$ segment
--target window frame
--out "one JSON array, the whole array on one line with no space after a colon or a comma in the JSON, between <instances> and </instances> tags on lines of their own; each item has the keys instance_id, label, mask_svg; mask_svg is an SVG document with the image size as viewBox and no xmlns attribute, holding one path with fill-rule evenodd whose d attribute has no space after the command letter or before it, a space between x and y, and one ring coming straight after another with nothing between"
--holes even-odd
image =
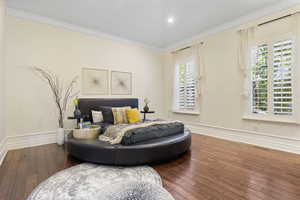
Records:
<instances>
[{"instance_id":1,"label":"window frame","mask_svg":"<svg viewBox=\"0 0 300 200\"><path fill-rule=\"evenodd\" d=\"M297 57L296 53L297 51L297 39L294 34L288 33L277 36L265 38L258 40L250 46L248 53L249 58L249 66L250 70L248 72L248 83L249 95L246 112L243 117L243 119L256 120L276 122L291 123L297 123L297 108L296 95L297 91L296 89L297 69L296 71L297 63L296 61ZM292 108L293 110L292 115L274 115L273 86L274 86L273 77L274 65L273 61L274 43L285 40L293 40L292 59L292 66L291 70L292 76ZM252 110L253 103L252 76L252 50L260 45L264 45L262 44L267 44L268 50L268 56L267 60L268 66L268 73L267 71L268 76L267 109L266 113L253 113Z\"/></svg>"},{"instance_id":2,"label":"window frame","mask_svg":"<svg viewBox=\"0 0 300 200\"><path fill-rule=\"evenodd\" d=\"M174 94L175 99L174 99L172 112L175 113L179 114L198 115L200 114L199 110L198 99L198 86L197 73L198 75L197 61L195 56L194 56L189 57L189 58L175 64L174 63L175 71L174 90L175 96ZM179 100L180 102L179 95L179 69L181 64L188 65L186 64L190 62L192 62L194 66L192 67L194 67L193 72L194 70L195 89L195 105L194 109L181 109L179 105Z\"/></svg>"}]
</instances>

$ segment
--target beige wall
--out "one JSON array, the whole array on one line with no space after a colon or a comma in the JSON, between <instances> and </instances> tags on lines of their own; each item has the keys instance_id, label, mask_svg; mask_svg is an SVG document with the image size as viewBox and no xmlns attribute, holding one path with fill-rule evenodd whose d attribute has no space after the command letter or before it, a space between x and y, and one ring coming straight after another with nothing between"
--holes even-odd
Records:
<instances>
[{"instance_id":1,"label":"beige wall","mask_svg":"<svg viewBox=\"0 0 300 200\"><path fill-rule=\"evenodd\" d=\"M55 107L52 100L52 97L47 86L27 68L30 66L38 66L47 68L58 74L66 80L68 80L77 75L81 75L81 68L85 67L94 68L101 68L113 70L133 72L133 95L120 97L138 97L140 100L140 107L143 106L143 98L147 97L152 101L150 107L158 113L152 117L158 117L163 115L164 103L162 55L154 51L131 44L117 42L69 30L35 22L14 17L8 15L7 20L7 38L6 43L7 49L6 64L7 68L6 73L6 105L7 117L6 130L9 136L28 134L47 131L53 131L58 127ZM73 123L67 120L66 123L66 128L72 127ZM69 112L73 111L72 105Z\"/></svg>"},{"instance_id":2,"label":"beige wall","mask_svg":"<svg viewBox=\"0 0 300 200\"><path fill-rule=\"evenodd\" d=\"M4 98L4 50L3 52L4 44L4 39L3 41L4 35L4 27L5 13L5 9L4 0L0 0L0 145L2 140L5 136L4 127L4 104L3 106Z\"/></svg>"},{"instance_id":3,"label":"beige wall","mask_svg":"<svg viewBox=\"0 0 300 200\"><path fill-rule=\"evenodd\" d=\"M235 134L231 139L252 135L250 141L242 141L276 148L276 145L281 145L279 149L284 146L287 141L300 152L300 126L293 124L247 120L243 120L244 106L242 95L243 89L243 76L237 64L238 29L299 10L299 5L289 10L254 21L250 23L199 39L205 43L204 52L205 75L202 86L203 93L201 99L199 116L191 115L175 114L171 112L172 98L172 78L171 53L163 54L134 45L122 43L56 27L10 16L7 17L6 64L6 80L6 130L9 136L28 134L40 132L53 131L57 128L57 119L54 105L47 86L28 69L29 66L41 66L50 69L66 79L70 79L76 75L81 75L81 67L103 68L107 69L133 72L133 95L124 97L138 97L141 101L145 96L152 100L151 107L159 113L152 117L167 117L181 120L196 127L220 127L219 136L223 134L223 130L236 130ZM278 139L279 143L264 145L265 142L269 142ZM73 122L67 121L66 128L73 127ZM276 23L270 26L270 31L278 28ZM277 25L287 26L284 20ZM260 136L252 133L263 133ZM74 109L70 107L70 112Z\"/></svg>"},{"instance_id":4,"label":"beige wall","mask_svg":"<svg viewBox=\"0 0 300 200\"><path fill-rule=\"evenodd\" d=\"M198 40L204 42L204 58L205 74L202 84L203 92L200 104L200 116L177 114L171 113L172 91L172 79L173 73L169 73L172 71L172 57L170 52L165 55L165 66L166 88L168 98L169 112L168 116L186 122L195 126L220 127L228 129L243 130L250 132L256 132L274 136L294 139L298 139L298 149L300 145L300 126L294 124L248 120L243 120L244 110L244 106L242 94L243 92L243 77L242 72L238 66L237 61L237 50L239 38L237 32L238 29L270 19L275 18L280 15L290 13L299 9L299 6L266 18L255 21L243 26L232 28ZM285 29L288 25L286 20L264 26L268 32L266 35L274 35L277 31L279 27ZM244 132L234 133L243 136ZM295 99L295 103L299 103L299 99ZM299 93L299 84L298 88L295 92ZM300 78L299 72L296 79ZM252 136L258 137L256 134ZM298 112L300 111L298 106Z\"/></svg>"}]
</instances>

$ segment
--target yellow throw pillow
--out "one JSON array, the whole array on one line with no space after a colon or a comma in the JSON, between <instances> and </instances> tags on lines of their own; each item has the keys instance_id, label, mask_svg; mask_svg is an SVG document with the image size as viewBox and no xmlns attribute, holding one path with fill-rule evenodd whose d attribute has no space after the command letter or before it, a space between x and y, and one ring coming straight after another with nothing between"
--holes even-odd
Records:
<instances>
[{"instance_id":1,"label":"yellow throw pillow","mask_svg":"<svg viewBox=\"0 0 300 200\"><path fill-rule=\"evenodd\" d=\"M129 123L136 123L141 121L140 114L138 110L136 109L127 109L126 112L127 118Z\"/></svg>"}]
</instances>

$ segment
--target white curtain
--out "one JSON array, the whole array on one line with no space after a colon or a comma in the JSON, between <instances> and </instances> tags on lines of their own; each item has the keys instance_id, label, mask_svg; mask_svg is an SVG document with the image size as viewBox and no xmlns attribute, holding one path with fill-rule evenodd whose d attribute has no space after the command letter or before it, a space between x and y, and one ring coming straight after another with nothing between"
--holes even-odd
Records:
<instances>
[{"instance_id":1,"label":"white curtain","mask_svg":"<svg viewBox=\"0 0 300 200\"><path fill-rule=\"evenodd\" d=\"M296 13L291 17L292 19L292 27L293 31L295 34L299 34L300 32L299 27L300 29L300 12L297 13ZM298 35L296 35L297 37L298 39Z\"/></svg>"},{"instance_id":2,"label":"white curtain","mask_svg":"<svg viewBox=\"0 0 300 200\"><path fill-rule=\"evenodd\" d=\"M177 79L176 80L177 75L176 66L177 66L182 63L185 63L191 59L195 61L196 75L195 80L196 78L197 90L197 98L196 102L197 104L197 108L199 108L200 98L203 92L203 80L205 75L204 64L204 55L203 57L204 49L204 43L200 43L198 44L192 45L192 46L183 50L180 50L172 53L172 59L173 89L172 101L173 109L175 109L176 105L177 95L176 97Z\"/></svg>"},{"instance_id":3,"label":"white curtain","mask_svg":"<svg viewBox=\"0 0 300 200\"><path fill-rule=\"evenodd\" d=\"M294 52L296 52L295 54L294 63L294 67L293 71L294 73L293 77L294 77L295 93L295 100L299 99L300 97L300 91L298 87L300 86L300 53L299 55L300 49L300 13L298 12L291 17L292 23L291 22L293 37L294 35L295 43L294 48L295 48ZM295 109L295 116L297 121L299 122L300 120L300 105L298 101L295 101L295 105L294 103Z\"/></svg>"},{"instance_id":4,"label":"white curtain","mask_svg":"<svg viewBox=\"0 0 300 200\"><path fill-rule=\"evenodd\" d=\"M239 36L238 57L238 65L240 69L243 74L243 90L241 95L246 99L249 99L250 95L250 82L251 76L250 78L251 70L251 48L253 47L255 38L256 27L251 27L246 29L240 30L238 32Z\"/></svg>"},{"instance_id":5,"label":"white curtain","mask_svg":"<svg viewBox=\"0 0 300 200\"><path fill-rule=\"evenodd\" d=\"M199 105L200 101L200 97L202 96L203 92L203 87L205 75L204 58L204 43L200 43L192 47L194 50L196 56L196 60L197 76L196 80L197 82L197 102Z\"/></svg>"},{"instance_id":6,"label":"white curtain","mask_svg":"<svg viewBox=\"0 0 300 200\"><path fill-rule=\"evenodd\" d=\"M295 52L297 52L296 55L295 60L296 58L296 65L294 66L299 66L300 62L299 57L300 59L300 54L298 53L300 50L300 13L297 13L291 16L292 23L291 24L291 26L292 32L295 39L295 50L296 48Z\"/></svg>"}]
</instances>

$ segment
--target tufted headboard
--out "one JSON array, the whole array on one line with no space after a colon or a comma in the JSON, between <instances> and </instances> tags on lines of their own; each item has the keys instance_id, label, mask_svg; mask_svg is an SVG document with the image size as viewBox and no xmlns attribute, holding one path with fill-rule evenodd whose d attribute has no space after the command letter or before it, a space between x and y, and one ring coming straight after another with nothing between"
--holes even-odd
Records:
<instances>
[{"instance_id":1,"label":"tufted headboard","mask_svg":"<svg viewBox=\"0 0 300 200\"><path fill-rule=\"evenodd\" d=\"M86 120L90 120L91 114L91 110L99 110L100 105L101 106L118 107L130 106L133 108L137 108L139 107L138 100L137 98L80 98L79 100L79 104L78 106L82 114L86 116L89 116L89 119L84 119Z\"/></svg>"}]
</instances>

